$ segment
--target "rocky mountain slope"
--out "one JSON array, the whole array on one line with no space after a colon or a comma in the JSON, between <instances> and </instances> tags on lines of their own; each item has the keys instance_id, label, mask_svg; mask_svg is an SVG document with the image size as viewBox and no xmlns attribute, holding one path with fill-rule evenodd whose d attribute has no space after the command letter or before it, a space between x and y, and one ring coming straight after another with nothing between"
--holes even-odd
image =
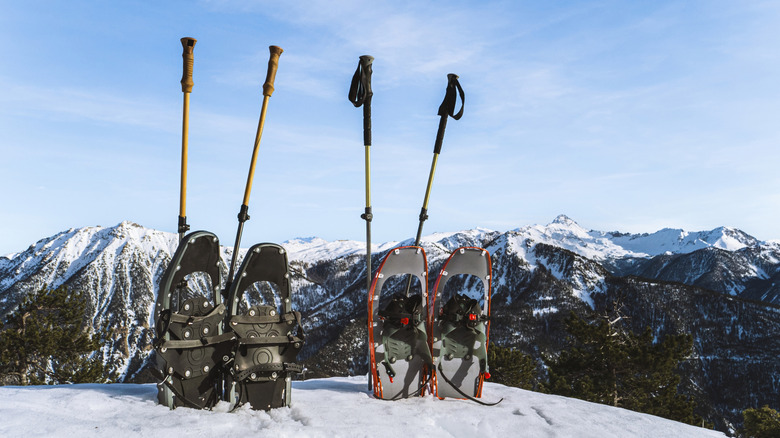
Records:
<instances>
[{"instance_id":1,"label":"rocky mountain slope","mask_svg":"<svg viewBox=\"0 0 780 438\"><path fill-rule=\"evenodd\" d=\"M691 332L695 339L695 353L685 365L684 389L698 400L704 415L722 430L739 419L740 410L780 400L780 290L780 242L761 242L739 230L723 227L701 233L667 229L650 234L587 231L569 218L561 215L549 224L528 226L505 232L480 229L451 233L437 233L424 237L422 244L428 256L430 288L451 251L463 245L488 248L493 262L493 324L490 341L519 348L538 359L563 348L562 320L571 312L601 311L619 302L628 321L637 332L649 325L659 337L667 333ZM90 313L93 325L109 324L113 338L102 350L105 361L121 373L122 382L149 380L144 368L153 336L151 318L159 280L177 245L177 236L125 222L111 228L91 227L69 230L40 241L20 253L0 258L0 316L12 311L24 294L45 287L64 285L86 291L91 298ZM302 312L308 340L301 355L312 375L366 374L366 344L365 247L363 242L344 241L328 242L316 237L285 242L293 273L294 307ZM375 247L372 266L378 266L387 249L412 242L389 242ZM223 247L221 267L223 284L232 250ZM480 292L464 279L459 283L478 296Z\"/></svg>"}]
</instances>

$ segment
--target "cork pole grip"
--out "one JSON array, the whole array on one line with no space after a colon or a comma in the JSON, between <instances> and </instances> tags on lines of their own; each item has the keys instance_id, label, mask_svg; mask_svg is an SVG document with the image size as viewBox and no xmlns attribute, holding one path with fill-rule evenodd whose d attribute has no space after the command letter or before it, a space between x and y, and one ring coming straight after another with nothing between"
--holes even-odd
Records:
<instances>
[{"instance_id":1,"label":"cork pole grip","mask_svg":"<svg viewBox=\"0 0 780 438\"><path fill-rule=\"evenodd\" d=\"M183 59L183 75L181 80L182 92L187 93L191 93L194 83L192 78L194 58L193 51L196 41L198 40L189 37L185 37L180 39L183 47L183 51L182 55Z\"/></svg>"},{"instance_id":2,"label":"cork pole grip","mask_svg":"<svg viewBox=\"0 0 780 438\"><path fill-rule=\"evenodd\" d=\"M267 75L265 83L263 85L263 95L270 97L274 90L274 83L277 70L278 66L279 58L283 51L283 49L277 46L269 46L270 54L270 58L269 58Z\"/></svg>"}]
</instances>

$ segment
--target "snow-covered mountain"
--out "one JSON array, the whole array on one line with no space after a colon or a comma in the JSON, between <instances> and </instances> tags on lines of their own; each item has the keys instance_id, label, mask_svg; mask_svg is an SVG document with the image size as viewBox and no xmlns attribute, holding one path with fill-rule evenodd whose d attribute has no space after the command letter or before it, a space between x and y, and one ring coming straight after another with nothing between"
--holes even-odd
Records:
<instances>
[{"instance_id":1,"label":"snow-covered mountain","mask_svg":"<svg viewBox=\"0 0 780 438\"><path fill-rule=\"evenodd\" d=\"M252 411L246 406L229 413L227 402L220 402L212 412L181 408L172 411L156 402L156 388L153 384L69 385L46 387L0 387L0 434L4 437L96 436L184 436L203 437L252 435L303 438L344 438L414 436L441 437L506 436L551 437L635 438L724 437L722 433L623 409L487 383L484 390L484 398L504 398L503 402L493 407L487 407L463 400L435 400L431 395L392 402L375 399L366 391L366 377L336 378L293 381L292 406L269 411Z\"/></svg>"},{"instance_id":2,"label":"snow-covered mountain","mask_svg":"<svg viewBox=\"0 0 780 438\"><path fill-rule=\"evenodd\" d=\"M421 241L428 257L430 288L449 253L462 245L488 248L493 262L493 322L490 341L519 348L539 360L545 355L554 354L564 346L562 320L571 312L600 311L619 299L636 332L650 325L657 334L689 332L695 336L695 355L686 367L685 389L703 405L701 414L724 429L729 422L738 421L738 412L780 398L780 338L780 242L761 242L739 230L723 227L708 231L661 230L651 234L632 234L586 230L563 214L548 224L521 227L507 232L479 229L427 235ZM102 349L105 361L120 372L122 381L151 381L144 369L153 337L151 316L160 278L177 245L177 235L148 229L129 221L110 227L90 227L68 230L33 244L25 251L0 258L0 316L9 313L26 293L46 287L66 286L83 290L92 298L89 314L95 327L107 323L112 330L112 340ZM294 307L302 312L308 339L301 356L314 376L359 375L366 373L365 280L365 242L327 241L314 237L283 242L291 263ZM373 246L372 266L378 267L387 249L413 243L409 240ZM224 284L232 249L223 247L220 267Z\"/></svg>"},{"instance_id":3,"label":"snow-covered mountain","mask_svg":"<svg viewBox=\"0 0 780 438\"><path fill-rule=\"evenodd\" d=\"M546 226L533 225L515 229L518 233L533 240L562 247L589 258L600 261L621 258L650 257L666 254L687 254L700 249L713 247L731 251L754 246L760 243L757 239L737 229L726 227L720 227L710 231L688 232L681 229L664 229L651 233L636 234L587 230L565 215L560 215Z\"/></svg>"}]
</instances>

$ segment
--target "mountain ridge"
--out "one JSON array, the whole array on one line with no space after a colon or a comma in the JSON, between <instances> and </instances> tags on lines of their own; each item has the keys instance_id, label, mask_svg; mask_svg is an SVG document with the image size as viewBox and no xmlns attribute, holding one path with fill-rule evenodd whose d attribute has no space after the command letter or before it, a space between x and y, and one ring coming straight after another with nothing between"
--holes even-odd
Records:
<instances>
[{"instance_id":1,"label":"mountain ridge","mask_svg":"<svg viewBox=\"0 0 780 438\"><path fill-rule=\"evenodd\" d=\"M702 232L659 231L655 233L633 234L587 230L563 214L546 226L534 225L503 232L483 228L425 235L421 242L428 257L430 287L451 251L463 245L488 248L493 262L493 320L491 342L520 349L538 360L565 347L562 320L572 311L579 313L602 311L614 300L626 300L633 331L650 325L659 337L666 333L691 332L696 339L694 361L687 371L686 391L703 400L703 415L724 430L737 421L739 412L755 401L768 401L780 394L780 364L770 358L780 356L780 342L764 335L780 331L780 242L761 242L740 230L724 227ZM86 291L90 299L89 315L94 328L107 323L113 333L101 352L105 363L120 373L122 382L151 381L146 369L153 336L152 314L159 280L178 243L177 234L148 229L127 220L115 226L74 228L43 239L11 258L0 258L0 315L10 313L23 296L44 287L66 286ZM300 356L314 376L366 374L365 341L365 242L343 240L331 242L314 237L286 240L292 275L293 305L302 313L308 340ZM409 240L372 245L372 266L378 266L385 252L396 246L413 243ZM222 247L219 265L224 280L233 249ZM644 244L627 249L627 241ZM249 299L263 301L259 293Z\"/></svg>"}]
</instances>

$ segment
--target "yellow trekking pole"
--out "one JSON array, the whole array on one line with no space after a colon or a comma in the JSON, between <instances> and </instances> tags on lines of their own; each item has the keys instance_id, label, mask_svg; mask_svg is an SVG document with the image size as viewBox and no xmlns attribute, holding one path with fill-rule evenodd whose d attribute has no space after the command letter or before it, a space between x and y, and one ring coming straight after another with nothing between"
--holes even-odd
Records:
<instances>
[{"instance_id":1,"label":"yellow trekking pole","mask_svg":"<svg viewBox=\"0 0 780 438\"><path fill-rule=\"evenodd\" d=\"M249 220L248 210L248 206L258 152L264 126L268 102L274 90L274 83L278 65L279 58L284 50L277 46L269 46L270 56L268 64L267 76L263 88L263 99L260 117L254 142L254 146L242 204L238 216L238 228L227 281L228 283L224 291L228 291L232 282L238 258L239 247L245 221Z\"/></svg>"},{"instance_id":2,"label":"yellow trekking pole","mask_svg":"<svg viewBox=\"0 0 780 438\"><path fill-rule=\"evenodd\" d=\"M414 245L419 247L424 223L428 218L428 204L438 158L441 150L448 117L458 120L462 117L465 101L464 92L458 81L459 77L455 74L447 74L448 83L443 101L438 110L440 120L433 152L433 157L422 207L419 216L419 223L415 240ZM408 297L411 286L413 276L409 274L406 291ZM458 96L460 97L461 105L460 109L456 114L455 111Z\"/></svg>"},{"instance_id":3,"label":"yellow trekking pole","mask_svg":"<svg viewBox=\"0 0 780 438\"><path fill-rule=\"evenodd\" d=\"M194 83L192 78L194 59L193 49L197 40L189 37L183 37L181 41L183 48L183 75L181 81L183 96L182 146L181 163L180 200L178 222L178 226L179 240L181 241L186 233L190 228L186 220L186 193L187 171L188 131L189 107L189 99Z\"/></svg>"},{"instance_id":4,"label":"yellow trekking pole","mask_svg":"<svg viewBox=\"0 0 780 438\"><path fill-rule=\"evenodd\" d=\"M422 208L419 217L419 223L414 245L419 246L424 222L428 218L427 211L430 194L438 157L441 151L445 131L448 117L452 117L455 120L459 120L463 113L464 93L458 81L458 76L454 74L448 74L448 83L445 94L445 98L439 108L438 113L440 117L440 121L435 142L433 154L433 159L430 171ZM456 91L460 97L461 103L461 107L458 113L455 113L456 102L457 100Z\"/></svg>"}]
</instances>

